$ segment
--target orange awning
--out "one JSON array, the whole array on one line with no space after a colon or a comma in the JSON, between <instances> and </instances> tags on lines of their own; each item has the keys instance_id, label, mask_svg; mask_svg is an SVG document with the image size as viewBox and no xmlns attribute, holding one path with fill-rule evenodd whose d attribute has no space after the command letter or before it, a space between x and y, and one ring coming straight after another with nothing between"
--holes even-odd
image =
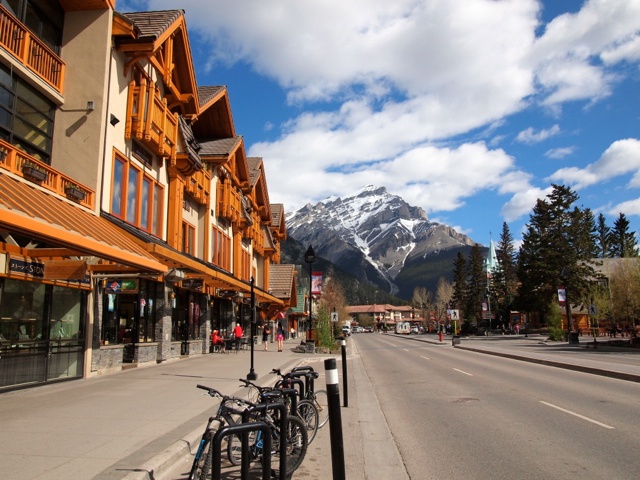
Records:
<instances>
[{"instance_id":1,"label":"orange awning","mask_svg":"<svg viewBox=\"0 0 640 480\"><path fill-rule=\"evenodd\" d=\"M169 269L159 262L145 250L127 237L115 226L105 219L89 211L39 189L32 185L4 173L0 173L0 228L21 233L45 241L50 244L73 249L83 255L92 256L142 270L146 272L163 273Z\"/></svg>"}]
</instances>

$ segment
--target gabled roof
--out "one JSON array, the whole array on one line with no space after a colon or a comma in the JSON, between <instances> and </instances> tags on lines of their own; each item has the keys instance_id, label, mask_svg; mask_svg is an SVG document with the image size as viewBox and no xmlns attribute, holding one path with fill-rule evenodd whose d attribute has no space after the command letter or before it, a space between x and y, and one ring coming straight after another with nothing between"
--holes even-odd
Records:
<instances>
[{"instance_id":1,"label":"gabled roof","mask_svg":"<svg viewBox=\"0 0 640 480\"><path fill-rule=\"evenodd\" d=\"M259 209L262 220L270 222L271 218L270 209L270 205L263 160L261 157L247 157L247 163L249 174L250 186L251 194L256 204Z\"/></svg>"},{"instance_id":2,"label":"gabled roof","mask_svg":"<svg viewBox=\"0 0 640 480\"><path fill-rule=\"evenodd\" d=\"M178 116L179 122L178 124L180 137L182 141L181 143L183 150L181 153L185 154L191 165L190 169L199 170L203 169L203 164L199 152L201 148L200 144L196 140L190 125L184 118L184 117L180 115Z\"/></svg>"},{"instance_id":3,"label":"gabled roof","mask_svg":"<svg viewBox=\"0 0 640 480\"><path fill-rule=\"evenodd\" d=\"M292 307L297 305L296 288L296 284L295 280L296 276L296 272L295 265L291 264L275 264L270 266L269 275L269 292L278 299L289 300L296 303L289 303Z\"/></svg>"},{"instance_id":4,"label":"gabled roof","mask_svg":"<svg viewBox=\"0 0 640 480\"><path fill-rule=\"evenodd\" d=\"M236 135L231 109L227 88L224 86L198 86L199 107L198 120L194 125L194 132L198 138L217 139L235 137Z\"/></svg>"},{"instance_id":5,"label":"gabled roof","mask_svg":"<svg viewBox=\"0 0 640 480\"><path fill-rule=\"evenodd\" d=\"M130 12L114 15L114 22L121 23L113 30L117 38L116 44L118 49L128 54L131 59L127 67L145 58L159 71L168 90L169 104L170 108L179 107L183 115L193 118L197 117L199 107L198 92L186 24L183 10L168 10L164 11ZM133 24L133 30L127 30L122 23L124 18Z\"/></svg>"},{"instance_id":6,"label":"gabled roof","mask_svg":"<svg viewBox=\"0 0 640 480\"><path fill-rule=\"evenodd\" d=\"M271 230L277 237L280 240L286 239L286 227L284 205L282 204L271 204Z\"/></svg>"},{"instance_id":7,"label":"gabled roof","mask_svg":"<svg viewBox=\"0 0 640 480\"><path fill-rule=\"evenodd\" d=\"M200 144L202 148L200 152L200 156L214 156L228 158L238 147L242 141L242 137L238 136L214 140L201 140Z\"/></svg>"}]
</instances>

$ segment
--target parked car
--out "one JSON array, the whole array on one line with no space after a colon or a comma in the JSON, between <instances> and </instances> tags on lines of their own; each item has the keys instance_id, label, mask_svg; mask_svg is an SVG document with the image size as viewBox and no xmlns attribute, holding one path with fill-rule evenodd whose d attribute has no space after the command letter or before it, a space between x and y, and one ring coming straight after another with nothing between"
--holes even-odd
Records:
<instances>
[{"instance_id":1,"label":"parked car","mask_svg":"<svg viewBox=\"0 0 640 480\"><path fill-rule=\"evenodd\" d=\"M374 330L373 326L366 326L368 327L364 327L364 332L367 333L373 333L374 331Z\"/></svg>"},{"instance_id":2,"label":"parked car","mask_svg":"<svg viewBox=\"0 0 640 480\"><path fill-rule=\"evenodd\" d=\"M348 326L343 326L342 329L342 334L344 334L346 336L350 336L351 334L351 328Z\"/></svg>"}]
</instances>

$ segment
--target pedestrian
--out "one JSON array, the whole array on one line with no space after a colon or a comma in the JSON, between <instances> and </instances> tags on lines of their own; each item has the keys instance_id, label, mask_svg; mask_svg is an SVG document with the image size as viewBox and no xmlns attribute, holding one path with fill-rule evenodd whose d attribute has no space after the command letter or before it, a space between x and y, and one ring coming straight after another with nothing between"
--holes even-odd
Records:
<instances>
[{"instance_id":1,"label":"pedestrian","mask_svg":"<svg viewBox=\"0 0 640 480\"><path fill-rule=\"evenodd\" d=\"M520 327L520 326L521 325L517 324L516 323L515 328L516 335L519 335Z\"/></svg>"},{"instance_id":2,"label":"pedestrian","mask_svg":"<svg viewBox=\"0 0 640 480\"><path fill-rule=\"evenodd\" d=\"M233 332L235 339L235 347L236 351L239 350L242 343L243 334L243 330L240 324L241 323L237 323L233 331Z\"/></svg>"},{"instance_id":3,"label":"pedestrian","mask_svg":"<svg viewBox=\"0 0 640 480\"><path fill-rule=\"evenodd\" d=\"M262 339L264 346L264 351L268 351L268 343L270 331L268 324L265 324L264 328L263 329Z\"/></svg>"},{"instance_id":4,"label":"pedestrian","mask_svg":"<svg viewBox=\"0 0 640 480\"><path fill-rule=\"evenodd\" d=\"M216 346L220 346L220 350L224 352L225 348L224 341L222 337L219 334L218 330L213 330L211 337L212 345L215 349Z\"/></svg>"},{"instance_id":5,"label":"pedestrian","mask_svg":"<svg viewBox=\"0 0 640 480\"><path fill-rule=\"evenodd\" d=\"M283 324L279 321L277 325L277 333L278 351L281 352L283 351L284 331L282 325Z\"/></svg>"}]
</instances>

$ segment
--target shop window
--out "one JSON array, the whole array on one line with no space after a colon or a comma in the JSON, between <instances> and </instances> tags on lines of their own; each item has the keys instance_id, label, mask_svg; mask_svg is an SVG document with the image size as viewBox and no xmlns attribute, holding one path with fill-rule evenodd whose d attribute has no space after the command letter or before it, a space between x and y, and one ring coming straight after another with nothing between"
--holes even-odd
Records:
<instances>
[{"instance_id":1,"label":"shop window","mask_svg":"<svg viewBox=\"0 0 640 480\"><path fill-rule=\"evenodd\" d=\"M111 210L112 214L139 228L157 236L161 236L164 188L151 177L143 173L141 169L122 156L115 155L112 177Z\"/></svg>"},{"instance_id":2,"label":"shop window","mask_svg":"<svg viewBox=\"0 0 640 480\"><path fill-rule=\"evenodd\" d=\"M131 344L135 343L156 342L156 303L155 299L158 293L158 283L144 280L137 280L139 287L139 293L118 293L106 292L103 298L103 318L101 330L101 345Z\"/></svg>"}]
</instances>

